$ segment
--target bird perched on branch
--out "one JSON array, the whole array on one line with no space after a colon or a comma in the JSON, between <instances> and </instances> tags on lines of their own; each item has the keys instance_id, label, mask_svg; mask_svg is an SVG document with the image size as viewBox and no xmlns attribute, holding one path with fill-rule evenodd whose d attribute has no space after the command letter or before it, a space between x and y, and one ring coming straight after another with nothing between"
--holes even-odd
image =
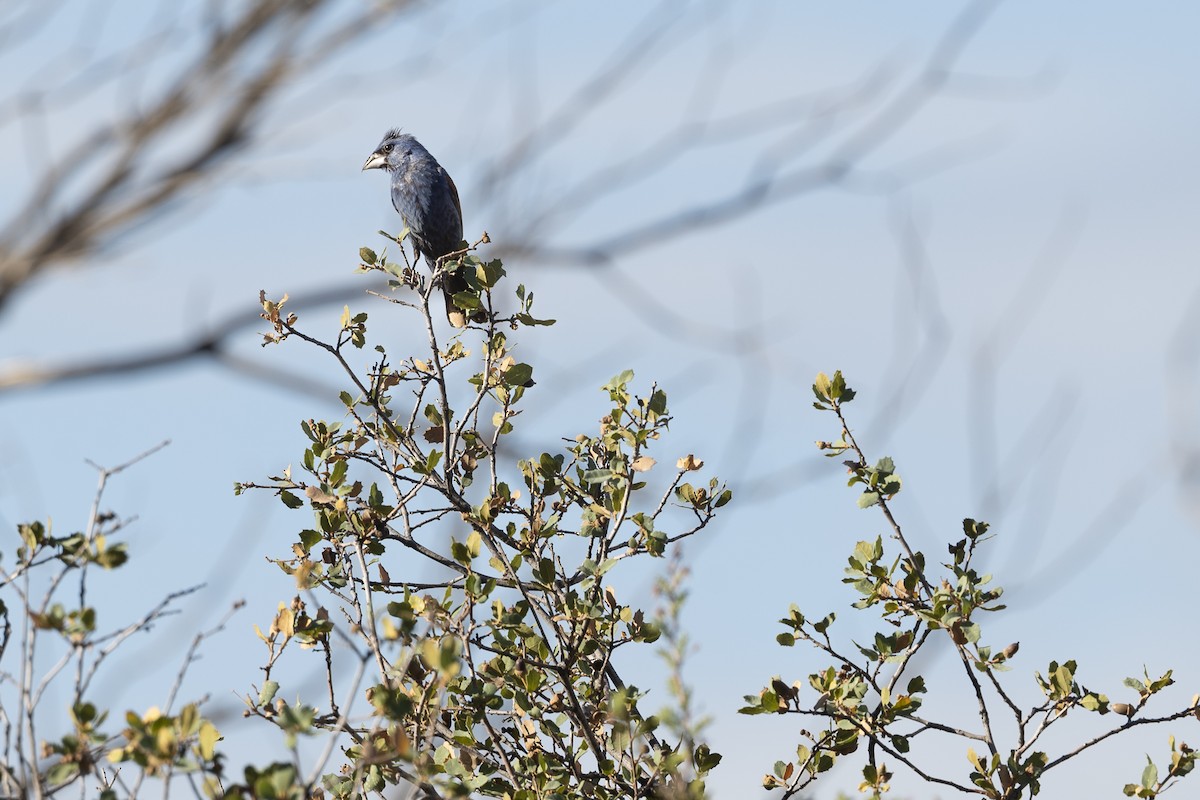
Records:
<instances>
[{"instance_id":1,"label":"bird perched on branch","mask_svg":"<svg viewBox=\"0 0 1200 800\"><path fill-rule=\"evenodd\" d=\"M461 206L456 186L446 171L430 153L411 135L392 129L387 132L378 146L366 161L362 169L385 169L391 174L391 197L393 205L407 227L417 261L423 255L430 268L434 268L439 258L462 248L463 233ZM466 327L466 313L453 304L453 294L469 289L466 281L458 275L444 274L442 283L448 319L455 328Z\"/></svg>"}]
</instances>

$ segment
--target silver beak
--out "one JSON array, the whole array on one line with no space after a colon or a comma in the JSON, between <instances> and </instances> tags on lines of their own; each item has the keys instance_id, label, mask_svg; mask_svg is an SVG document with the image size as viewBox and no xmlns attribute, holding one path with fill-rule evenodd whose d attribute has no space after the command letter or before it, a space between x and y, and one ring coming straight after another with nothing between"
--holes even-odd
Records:
<instances>
[{"instance_id":1,"label":"silver beak","mask_svg":"<svg viewBox=\"0 0 1200 800\"><path fill-rule=\"evenodd\" d=\"M386 157L377 152L370 155L362 167L362 172L371 169L382 168L386 166Z\"/></svg>"}]
</instances>

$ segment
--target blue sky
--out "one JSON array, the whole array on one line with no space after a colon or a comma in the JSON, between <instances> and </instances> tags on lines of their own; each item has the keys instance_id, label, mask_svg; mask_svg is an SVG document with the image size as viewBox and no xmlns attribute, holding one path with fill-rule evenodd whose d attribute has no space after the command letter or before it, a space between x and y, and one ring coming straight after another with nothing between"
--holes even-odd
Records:
<instances>
[{"instance_id":1,"label":"blue sky","mask_svg":"<svg viewBox=\"0 0 1200 800\"><path fill-rule=\"evenodd\" d=\"M775 646L776 621L793 601L813 613L838 609L846 637L870 632L853 620L839 573L856 540L884 533L880 517L857 509L838 469L814 467L813 441L838 433L805 399L814 373L842 368L859 393L851 417L869 454L894 456L906 485L895 509L915 542L936 558L965 515L995 522L992 563L1011 603L991 634L996 645L1022 639L1012 676L1029 676L1052 658L1079 660L1085 682L1117 693L1124 675L1176 667L1178 705L1200 687L1191 582L1184 575L1199 553L1195 487L1180 470L1198 443L1192 343L1196 340L1198 141L1196 8L1180 3L1004 2L963 55L959 79L862 164L873 179L952 161L888 195L853 183L779 200L738 219L624 255L606 268L512 258L505 265L561 324L521 343L540 375L529 447L593 427L603 407L598 387L627 366L668 389L676 418L659 462L693 451L735 487L736 499L716 528L686 546L694 590L684 619L700 648L689 668L724 762L711 781L717 797L744 797L796 741L797 719L739 718L733 710L776 673L795 681L821 665L808 653ZM266 117L266 146L232 162L196 202L105 258L36 281L0 317L0 369L18 359L70 359L183 339L256 302L258 290L294 296L350 277L357 248L397 225L381 175L358 170L384 129L397 124L417 135L453 174L462 194L468 235L487 230L498 247L522 235L563 249L605 241L641 223L739 189L766 148L797 168L833 150L838 137L801 152L802 121L736 142L714 142L543 229L528 226L576 183L699 114L720 120L779 99L828 93L874 75L882 88L849 117L879 106L917 69L949 19L946 3L763 3L678 3L686 18L624 86L496 191L484 189L488 167L536 121L545 121L646 22L642 5L441 4L381 29ZM300 418L338 414L338 404L248 379L208 362L158 372L0 396L0 524L52 516L60 529L83 525L95 480L84 458L112 465L168 437L173 445L111 485L110 505L140 519L129 531L135 562L109 585L114 621L182 584L209 580L207 594L157 634L182 643L237 596L250 603L211 649L189 687L224 700L257 678L252 621L264 625L292 587L261 555L283 553L300 522L268 497L233 498L231 483L273 474L301 454ZM1162 757L1167 730L1101 749L1046 782L1046 794L1111 795L1141 772L1143 749ZM14 125L0 129L1 211L18 199L30 151ZM238 336L238 354L333 381L334 373L295 344L263 353L250 330ZM98 95L55 116L48 154L65 150L76 128L119 101ZM96 37L103 48L139 34L132 14L110 17ZM130 690L123 703L150 706L172 667ZM3 65L23 77L40 64L33 43ZM675 317L629 304L616 286L636 287ZM650 573L630 577L627 590L650 606ZM825 798L858 782L842 769L818 793ZM931 663L952 698L963 698L957 675ZM38 48L72 41L65 25L46 32ZM337 310L304 315L314 329L334 326ZM389 322L378 329L396 348L410 332ZM897 795L933 796L898 776ZM912 369L899 414L889 398ZM951 747L950 770L966 763Z\"/></svg>"}]
</instances>

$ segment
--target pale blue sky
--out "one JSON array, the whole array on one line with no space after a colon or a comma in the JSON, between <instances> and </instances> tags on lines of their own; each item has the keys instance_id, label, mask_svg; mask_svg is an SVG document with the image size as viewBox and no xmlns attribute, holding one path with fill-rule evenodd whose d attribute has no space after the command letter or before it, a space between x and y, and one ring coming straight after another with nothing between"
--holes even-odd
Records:
<instances>
[{"instance_id":1,"label":"pale blue sky","mask_svg":"<svg viewBox=\"0 0 1200 800\"><path fill-rule=\"evenodd\" d=\"M896 170L950 146L956 163L894 194L827 188L623 257L609 269L509 260L508 272L537 291L541 311L561 322L522 343L541 376L531 399L543 441L592 428L603 407L597 388L626 366L667 388L676 418L659 462L693 451L735 487L735 501L715 528L686 547L694 577L686 621L700 648L690 666L715 748L727 757L710 782L718 798L751 797L771 763L793 751L799 718L742 718L733 710L776 673L790 682L821 666L811 653L777 647L775 622L793 601L817 614L837 609L844 636L870 632L854 621L839 574L855 540L884 532L879 515L857 510L837 467L814 471L812 442L838 433L807 401L814 372L842 368L861 396L849 409L868 453L895 457L906 486L895 509L916 544L937 558L965 515L994 521L993 567L1013 609L988 632L996 646L1022 639L1012 676L1026 678L1052 658L1077 658L1086 684L1118 694L1121 676L1176 667L1178 705L1200 687L1190 570L1200 552L1194 497L1179 480L1180 459L1197 444L1193 368L1170 354L1200 335L1195 315L1200 120L1195 90L1200 11L1188 3L1005 2L962 57L959 90L932 103L863 165L873 171ZM880 69L881 101L919 65L958 3L681 3L695 32L668 38L628 85L493 195L481 186L488 165L537 119L547 119L641 24L643 4L442 4L384 29L321 75L342 77L335 101L304 86L267 119L267 147L230 164L214 190L96 266L56 273L26 289L0 319L0 360L67 358L180 339L255 303L259 289L296 297L349 275L358 246L376 243L377 228L398 228L381 175L358 171L384 129L398 124L418 136L453 174L463 196L468 236L486 229L501 246L579 181L667 132L690 110L720 119L774 100L845 86ZM292 395L203 362L153 374L0 396L0 525L52 515L61 530L83 524L95 479L84 458L112 465L167 437L173 446L112 484L111 506L140 518L129 534L135 560L112 587L111 602L130 614L179 584L210 580L209 592L162 632L182 643L237 596L250 600L188 684L223 701L258 678L253 622L265 624L291 584L260 556L283 553L301 521L266 497L233 498L233 481L265 477L300 457L300 418L339 414L337 401ZM812 163L830 144L797 155L796 124L738 143L703 146L660 173L537 232L539 244L568 247L603 241L633 225L740 189L761 149L777 146L788 167ZM1046 796L1113 795L1140 773L1145 749L1161 760L1167 729L1098 750L1045 782ZM16 127L0 128L1 211L19 196L27 150ZM247 331L238 353L336 380L296 343L263 353ZM652 320L619 299L612 271L703 331ZM50 154L67 147L74 127L112 107L113 97L95 97L55 119ZM901 220L912 219L925 256L916 293L901 255ZM102 26L101 43L133 36L140 4L129 1ZM902 412L885 431L890 393L917 362ZM151 706L167 671L132 689L121 702ZM857 784L857 773L843 768L818 790L823 799ZM39 61L28 51L0 64L6 75L27 76ZM951 710L965 697L960 674L930 665L950 688ZM411 333L389 321L378 330L396 347ZM898 796L935 796L898 774ZM648 572L626 581L651 606ZM1115 517L1107 505L1124 491L1137 502ZM334 313L304 315L314 329L334 325ZM76 35L65 25L44 34L51 45ZM954 745L946 768L965 774L965 759ZM739 348L725 347L739 328L755 334ZM994 423L981 416L981 396L994 408ZM1195 721L1172 730L1194 741ZM355 307L383 312L366 297Z\"/></svg>"}]
</instances>

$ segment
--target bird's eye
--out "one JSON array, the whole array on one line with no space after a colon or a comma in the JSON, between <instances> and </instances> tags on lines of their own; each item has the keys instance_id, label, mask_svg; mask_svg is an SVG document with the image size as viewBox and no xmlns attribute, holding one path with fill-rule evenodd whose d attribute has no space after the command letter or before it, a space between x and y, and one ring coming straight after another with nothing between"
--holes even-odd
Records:
<instances>
[{"instance_id":1,"label":"bird's eye","mask_svg":"<svg viewBox=\"0 0 1200 800\"><path fill-rule=\"evenodd\" d=\"M384 153L388 153L392 150L393 146L393 145L389 144L385 144L380 150Z\"/></svg>"}]
</instances>

